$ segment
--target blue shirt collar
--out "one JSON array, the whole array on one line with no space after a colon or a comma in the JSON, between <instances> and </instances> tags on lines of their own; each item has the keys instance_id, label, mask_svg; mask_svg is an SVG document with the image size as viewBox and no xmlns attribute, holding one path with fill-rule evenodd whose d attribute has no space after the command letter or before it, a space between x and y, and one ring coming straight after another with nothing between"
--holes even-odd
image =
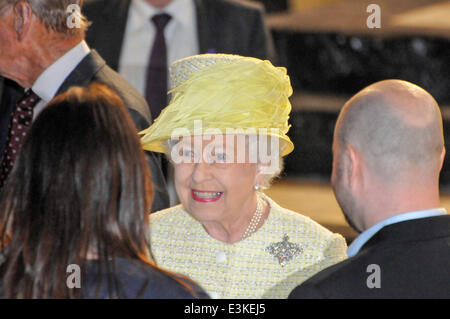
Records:
<instances>
[{"instance_id":1,"label":"blue shirt collar","mask_svg":"<svg viewBox=\"0 0 450 319\"><path fill-rule=\"evenodd\" d=\"M433 209L416 211L399 214L386 219L374 225L363 232L354 240L347 250L347 255L349 258L357 254L364 244L376 234L379 230L388 225L404 221L416 219L436 216L448 214L444 208L436 208L438 209Z\"/></svg>"}]
</instances>

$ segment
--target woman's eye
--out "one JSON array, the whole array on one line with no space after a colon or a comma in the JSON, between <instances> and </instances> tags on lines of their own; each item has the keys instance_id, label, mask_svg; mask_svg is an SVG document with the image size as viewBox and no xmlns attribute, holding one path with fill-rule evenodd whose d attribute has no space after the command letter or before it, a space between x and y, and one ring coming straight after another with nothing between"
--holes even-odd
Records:
<instances>
[{"instance_id":1,"label":"woman's eye","mask_svg":"<svg viewBox=\"0 0 450 319\"><path fill-rule=\"evenodd\" d=\"M194 155L194 152L191 150L183 150L183 156L186 157L192 157L193 159Z\"/></svg>"},{"instance_id":2,"label":"woman's eye","mask_svg":"<svg viewBox=\"0 0 450 319\"><path fill-rule=\"evenodd\" d=\"M195 152L191 149L183 149L182 148L181 153L182 162L186 163L190 163L195 162Z\"/></svg>"},{"instance_id":3,"label":"woman's eye","mask_svg":"<svg viewBox=\"0 0 450 319\"><path fill-rule=\"evenodd\" d=\"M220 154L216 154L217 161L220 162L226 162L227 158L227 155L224 153L218 153Z\"/></svg>"}]
</instances>

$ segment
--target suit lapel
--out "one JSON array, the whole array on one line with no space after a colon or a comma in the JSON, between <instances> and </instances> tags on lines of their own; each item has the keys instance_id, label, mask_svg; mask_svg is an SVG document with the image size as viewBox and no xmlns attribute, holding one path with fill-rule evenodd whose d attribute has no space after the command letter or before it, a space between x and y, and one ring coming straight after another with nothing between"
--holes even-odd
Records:
<instances>
[{"instance_id":1,"label":"suit lapel","mask_svg":"<svg viewBox=\"0 0 450 319\"><path fill-rule=\"evenodd\" d=\"M58 90L57 95L66 92L70 87L75 86L87 86L91 82L94 77L106 64L104 60L99 55L95 50L92 50L91 53L86 56L71 73L66 79L63 83Z\"/></svg>"},{"instance_id":2,"label":"suit lapel","mask_svg":"<svg viewBox=\"0 0 450 319\"><path fill-rule=\"evenodd\" d=\"M212 34L212 30L213 30L211 21L214 21L214 18L210 9L209 10L208 1L200 0L194 0L196 11L197 25L197 29L199 44L199 48L200 54L207 53L217 53L217 49L214 43L215 40Z\"/></svg>"},{"instance_id":3,"label":"suit lapel","mask_svg":"<svg viewBox=\"0 0 450 319\"><path fill-rule=\"evenodd\" d=\"M120 57L127 21L129 8L132 0L127 0L123 1L117 1L118 3L114 6L109 4L105 6L105 11L108 10L111 12L105 12L102 17L114 17L114 20L107 21L107 26L111 26L111 30L112 38L110 39L112 42L111 55L110 59L114 64L112 68L115 70L118 70Z\"/></svg>"},{"instance_id":4,"label":"suit lapel","mask_svg":"<svg viewBox=\"0 0 450 319\"><path fill-rule=\"evenodd\" d=\"M92 30L87 32L87 41L91 47L98 49L100 54L106 61L109 66L114 70L118 70L120 58L121 50L123 43L129 9L132 0L109 0L103 1L102 12L85 12L90 16L99 16L95 19L96 23L91 26Z\"/></svg>"}]
</instances>

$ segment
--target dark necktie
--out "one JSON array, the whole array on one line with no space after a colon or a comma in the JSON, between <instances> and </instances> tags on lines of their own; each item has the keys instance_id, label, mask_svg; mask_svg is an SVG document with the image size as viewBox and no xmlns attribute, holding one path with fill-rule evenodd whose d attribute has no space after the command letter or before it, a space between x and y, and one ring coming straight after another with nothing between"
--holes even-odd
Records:
<instances>
[{"instance_id":1,"label":"dark necktie","mask_svg":"<svg viewBox=\"0 0 450 319\"><path fill-rule=\"evenodd\" d=\"M9 126L9 133L0 168L0 189L3 187L14 165L14 163L21 147L24 139L32 123L33 115L33 108L37 105L39 98L32 90L28 90L19 101L13 111L11 118L11 122Z\"/></svg>"},{"instance_id":2,"label":"dark necktie","mask_svg":"<svg viewBox=\"0 0 450 319\"><path fill-rule=\"evenodd\" d=\"M162 14L158 14L152 17L152 20L156 28L156 32L147 72L146 93L146 98L149 105L153 120L155 120L162 110L167 104L167 56L166 43L164 35L164 29L172 17L164 13Z\"/></svg>"}]
</instances>

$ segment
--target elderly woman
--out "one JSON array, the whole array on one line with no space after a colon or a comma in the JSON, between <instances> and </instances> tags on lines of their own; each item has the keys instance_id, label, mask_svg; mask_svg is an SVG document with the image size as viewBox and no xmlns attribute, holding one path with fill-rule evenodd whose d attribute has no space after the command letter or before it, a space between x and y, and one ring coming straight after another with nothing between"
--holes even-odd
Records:
<instances>
[{"instance_id":1,"label":"elderly woman","mask_svg":"<svg viewBox=\"0 0 450 319\"><path fill-rule=\"evenodd\" d=\"M198 282L214 298L286 298L294 287L322 269L346 258L346 244L342 236L332 233L307 217L281 207L262 192L281 171L282 157L293 151L293 144L286 134L289 128L288 120L291 107L288 98L293 92L285 68L275 67L268 61L232 55L206 54L180 60L171 65L172 100L151 127L144 131L141 141L145 150L165 152L174 164L174 183L181 204L150 215L152 252L158 265L186 275Z\"/></svg>"}]
</instances>

